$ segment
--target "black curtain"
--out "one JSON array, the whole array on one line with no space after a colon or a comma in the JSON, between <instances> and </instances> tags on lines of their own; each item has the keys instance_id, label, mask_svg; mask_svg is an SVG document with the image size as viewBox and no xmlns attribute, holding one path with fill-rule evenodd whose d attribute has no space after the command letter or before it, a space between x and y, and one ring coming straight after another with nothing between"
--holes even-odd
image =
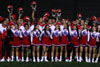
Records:
<instances>
[{"instance_id":1,"label":"black curtain","mask_svg":"<svg viewBox=\"0 0 100 67\"><path fill-rule=\"evenodd\" d=\"M76 18L76 14L79 12L80 12L82 13L84 17L89 17L93 15L96 15L98 18L100 14L100 0L35 0L37 3L37 10L35 14L35 18L36 17L38 18L43 16L44 12L49 11L50 13L51 9L56 8L54 9L59 9L59 7L62 11L62 18L67 18L74 19ZM30 6L30 2L34 0L0 0L0 15L6 17L8 17L7 6L8 4L12 4L14 7L14 12L17 16L18 15L17 12L17 8L19 7L23 7L24 11L24 16L28 15L31 16L31 11L32 11Z\"/></svg>"}]
</instances>

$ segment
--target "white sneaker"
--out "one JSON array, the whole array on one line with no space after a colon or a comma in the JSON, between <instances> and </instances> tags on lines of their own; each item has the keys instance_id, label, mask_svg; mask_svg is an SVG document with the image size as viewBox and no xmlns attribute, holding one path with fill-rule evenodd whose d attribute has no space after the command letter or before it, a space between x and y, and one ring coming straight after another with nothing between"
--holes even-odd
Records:
<instances>
[{"instance_id":1,"label":"white sneaker","mask_svg":"<svg viewBox=\"0 0 100 67\"><path fill-rule=\"evenodd\" d=\"M89 58L88 62L90 63L91 61Z\"/></svg>"},{"instance_id":2,"label":"white sneaker","mask_svg":"<svg viewBox=\"0 0 100 67\"><path fill-rule=\"evenodd\" d=\"M97 59L95 62L96 63L98 63Z\"/></svg>"},{"instance_id":3,"label":"white sneaker","mask_svg":"<svg viewBox=\"0 0 100 67\"><path fill-rule=\"evenodd\" d=\"M83 62L81 61L83 60L81 56L78 61L81 62Z\"/></svg>"},{"instance_id":4,"label":"white sneaker","mask_svg":"<svg viewBox=\"0 0 100 67\"><path fill-rule=\"evenodd\" d=\"M99 62L98 61L98 58L96 58L95 63Z\"/></svg>"},{"instance_id":5,"label":"white sneaker","mask_svg":"<svg viewBox=\"0 0 100 67\"><path fill-rule=\"evenodd\" d=\"M56 56L55 61L56 63L58 60Z\"/></svg>"},{"instance_id":6,"label":"white sneaker","mask_svg":"<svg viewBox=\"0 0 100 67\"><path fill-rule=\"evenodd\" d=\"M10 58L9 59L8 57L7 62L10 62Z\"/></svg>"},{"instance_id":7,"label":"white sneaker","mask_svg":"<svg viewBox=\"0 0 100 67\"><path fill-rule=\"evenodd\" d=\"M58 61L61 62L63 60L61 59Z\"/></svg>"},{"instance_id":8,"label":"white sneaker","mask_svg":"<svg viewBox=\"0 0 100 67\"><path fill-rule=\"evenodd\" d=\"M53 58L51 61L52 62L54 62Z\"/></svg>"},{"instance_id":9,"label":"white sneaker","mask_svg":"<svg viewBox=\"0 0 100 67\"><path fill-rule=\"evenodd\" d=\"M48 60L46 59L43 61L48 62Z\"/></svg>"},{"instance_id":10,"label":"white sneaker","mask_svg":"<svg viewBox=\"0 0 100 67\"><path fill-rule=\"evenodd\" d=\"M88 58L86 58L85 61L88 62Z\"/></svg>"},{"instance_id":11,"label":"white sneaker","mask_svg":"<svg viewBox=\"0 0 100 67\"><path fill-rule=\"evenodd\" d=\"M15 61L19 62L21 60L18 59Z\"/></svg>"},{"instance_id":12,"label":"white sneaker","mask_svg":"<svg viewBox=\"0 0 100 67\"><path fill-rule=\"evenodd\" d=\"M39 58L38 60L37 58L37 62L40 62Z\"/></svg>"},{"instance_id":13,"label":"white sneaker","mask_svg":"<svg viewBox=\"0 0 100 67\"><path fill-rule=\"evenodd\" d=\"M0 61L1 62L5 62L5 59L3 57Z\"/></svg>"},{"instance_id":14,"label":"white sneaker","mask_svg":"<svg viewBox=\"0 0 100 67\"><path fill-rule=\"evenodd\" d=\"M39 61L43 62L43 59L45 58L43 58Z\"/></svg>"},{"instance_id":15,"label":"white sneaker","mask_svg":"<svg viewBox=\"0 0 100 67\"><path fill-rule=\"evenodd\" d=\"M15 59L11 59L11 62L15 61L13 60Z\"/></svg>"},{"instance_id":16,"label":"white sneaker","mask_svg":"<svg viewBox=\"0 0 100 67\"><path fill-rule=\"evenodd\" d=\"M24 59L22 59L21 62L24 62Z\"/></svg>"},{"instance_id":17,"label":"white sneaker","mask_svg":"<svg viewBox=\"0 0 100 67\"><path fill-rule=\"evenodd\" d=\"M29 62L29 58L26 58L26 62Z\"/></svg>"},{"instance_id":18,"label":"white sneaker","mask_svg":"<svg viewBox=\"0 0 100 67\"><path fill-rule=\"evenodd\" d=\"M34 60L33 58L33 62L36 62L35 58Z\"/></svg>"},{"instance_id":19,"label":"white sneaker","mask_svg":"<svg viewBox=\"0 0 100 67\"><path fill-rule=\"evenodd\" d=\"M67 62L72 62L72 59L71 59Z\"/></svg>"},{"instance_id":20,"label":"white sneaker","mask_svg":"<svg viewBox=\"0 0 100 67\"><path fill-rule=\"evenodd\" d=\"M54 60L52 56L51 58L51 62L54 62Z\"/></svg>"},{"instance_id":21,"label":"white sneaker","mask_svg":"<svg viewBox=\"0 0 100 67\"><path fill-rule=\"evenodd\" d=\"M94 59L92 59L92 63L94 63Z\"/></svg>"},{"instance_id":22,"label":"white sneaker","mask_svg":"<svg viewBox=\"0 0 100 67\"><path fill-rule=\"evenodd\" d=\"M66 59L65 62L69 62L69 59Z\"/></svg>"}]
</instances>

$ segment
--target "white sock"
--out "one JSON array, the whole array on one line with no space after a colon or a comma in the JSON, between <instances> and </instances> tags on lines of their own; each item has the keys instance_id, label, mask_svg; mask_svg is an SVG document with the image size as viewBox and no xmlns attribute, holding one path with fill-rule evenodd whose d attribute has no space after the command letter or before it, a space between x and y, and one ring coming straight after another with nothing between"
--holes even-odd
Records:
<instances>
[{"instance_id":1,"label":"white sock","mask_svg":"<svg viewBox=\"0 0 100 67\"><path fill-rule=\"evenodd\" d=\"M96 58L96 62L98 62L99 58Z\"/></svg>"},{"instance_id":2,"label":"white sock","mask_svg":"<svg viewBox=\"0 0 100 67\"><path fill-rule=\"evenodd\" d=\"M86 56L85 58L86 62L88 59Z\"/></svg>"},{"instance_id":3,"label":"white sock","mask_svg":"<svg viewBox=\"0 0 100 67\"><path fill-rule=\"evenodd\" d=\"M92 58L93 63L94 62L94 58Z\"/></svg>"},{"instance_id":4,"label":"white sock","mask_svg":"<svg viewBox=\"0 0 100 67\"><path fill-rule=\"evenodd\" d=\"M39 60L39 57L37 57L37 60Z\"/></svg>"},{"instance_id":5,"label":"white sock","mask_svg":"<svg viewBox=\"0 0 100 67\"><path fill-rule=\"evenodd\" d=\"M77 62L78 60L78 56L76 56Z\"/></svg>"},{"instance_id":6,"label":"white sock","mask_svg":"<svg viewBox=\"0 0 100 67\"><path fill-rule=\"evenodd\" d=\"M29 59L29 57L26 57L26 59Z\"/></svg>"},{"instance_id":7,"label":"white sock","mask_svg":"<svg viewBox=\"0 0 100 67\"><path fill-rule=\"evenodd\" d=\"M14 56L10 57L13 59L14 59Z\"/></svg>"},{"instance_id":8,"label":"white sock","mask_svg":"<svg viewBox=\"0 0 100 67\"><path fill-rule=\"evenodd\" d=\"M18 56L16 56L16 60L18 60Z\"/></svg>"},{"instance_id":9,"label":"white sock","mask_svg":"<svg viewBox=\"0 0 100 67\"><path fill-rule=\"evenodd\" d=\"M45 59L47 59L47 56L45 56Z\"/></svg>"},{"instance_id":10,"label":"white sock","mask_svg":"<svg viewBox=\"0 0 100 67\"><path fill-rule=\"evenodd\" d=\"M53 60L53 57L51 57L51 60Z\"/></svg>"},{"instance_id":11,"label":"white sock","mask_svg":"<svg viewBox=\"0 0 100 67\"><path fill-rule=\"evenodd\" d=\"M36 57L33 57L33 61L35 58Z\"/></svg>"},{"instance_id":12,"label":"white sock","mask_svg":"<svg viewBox=\"0 0 100 67\"><path fill-rule=\"evenodd\" d=\"M42 56L42 59L44 59L44 56Z\"/></svg>"},{"instance_id":13,"label":"white sock","mask_svg":"<svg viewBox=\"0 0 100 67\"><path fill-rule=\"evenodd\" d=\"M60 56L61 61L62 60L62 56Z\"/></svg>"},{"instance_id":14,"label":"white sock","mask_svg":"<svg viewBox=\"0 0 100 67\"><path fill-rule=\"evenodd\" d=\"M72 60L72 56L70 56L70 60Z\"/></svg>"}]
</instances>

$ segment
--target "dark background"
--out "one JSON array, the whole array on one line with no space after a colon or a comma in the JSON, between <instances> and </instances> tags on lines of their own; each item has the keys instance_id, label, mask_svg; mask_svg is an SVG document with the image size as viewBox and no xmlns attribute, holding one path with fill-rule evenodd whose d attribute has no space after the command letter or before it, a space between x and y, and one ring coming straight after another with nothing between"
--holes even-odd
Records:
<instances>
[{"instance_id":1,"label":"dark background","mask_svg":"<svg viewBox=\"0 0 100 67\"><path fill-rule=\"evenodd\" d=\"M98 18L100 15L100 0L35 0L37 3L37 10L35 14L35 17L39 18L37 17L42 17L44 13L44 12L48 11L50 12L52 8L57 8L55 9L59 8L62 9L62 18L66 18L75 19L77 13L80 12L81 12L84 17L89 17L93 15L96 15ZM30 6L30 2L34 0L0 0L0 15L6 17L8 17L7 6L8 4L12 4L14 7L14 13L18 15L17 12L17 8L21 6L22 8L23 6L24 12L24 16L28 15L31 16L31 11L32 11Z\"/></svg>"}]
</instances>

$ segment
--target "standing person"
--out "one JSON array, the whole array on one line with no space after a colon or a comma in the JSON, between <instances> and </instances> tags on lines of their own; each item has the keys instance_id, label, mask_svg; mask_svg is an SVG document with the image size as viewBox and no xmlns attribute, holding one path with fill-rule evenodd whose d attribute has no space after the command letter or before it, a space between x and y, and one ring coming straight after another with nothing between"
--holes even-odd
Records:
<instances>
[{"instance_id":1,"label":"standing person","mask_svg":"<svg viewBox=\"0 0 100 67\"><path fill-rule=\"evenodd\" d=\"M25 49L26 53L26 62L29 62L29 55L28 51L30 46L30 38L29 40L30 34L30 30L28 24L25 24L24 26L25 28L22 32L22 46L21 44L22 48L22 60L20 61L24 62L24 54L25 56L24 51Z\"/></svg>"},{"instance_id":2,"label":"standing person","mask_svg":"<svg viewBox=\"0 0 100 67\"><path fill-rule=\"evenodd\" d=\"M11 28L8 24L7 30L6 34L5 32L6 36L4 40L3 40L2 53L2 58L1 62L5 61L4 56L5 56L5 52L7 49L7 62L10 62L11 51L11 47L13 39L13 34L11 30ZM4 34L4 36L5 36L5 35Z\"/></svg>"},{"instance_id":3,"label":"standing person","mask_svg":"<svg viewBox=\"0 0 100 67\"><path fill-rule=\"evenodd\" d=\"M3 31L2 26L3 28L4 17L0 16L0 59L2 58L2 45L3 41L2 36L3 38L3 33L1 31Z\"/></svg>"},{"instance_id":4,"label":"standing person","mask_svg":"<svg viewBox=\"0 0 100 67\"><path fill-rule=\"evenodd\" d=\"M77 62L78 60L78 51L79 45L79 41L78 37L79 39L78 34L77 27L78 26L74 25L70 33L71 37L71 44L74 46L75 50L75 58ZM70 57L70 61L72 61L72 58L73 50Z\"/></svg>"},{"instance_id":5,"label":"standing person","mask_svg":"<svg viewBox=\"0 0 100 67\"><path fill-rule=\"evenodd\" d=\"M61 41L60 54L60 60L58 61L62 61L62 56L64 48L62 47L65 47L65 61L68 62L67 55L68 51L67 53L67 46L69 41L68 38L69 34L67 24L64 24L64 28L61 32Z\"/></svg>"},{"instance_id":6,"label":"standing person","mask_svg":"<svg viewBox=\"0 0 100 67\"><path fill-rule=\"evenodd\" d=\"M83 25L83 27L81 31L80 32L80 48L79 61L80 62L84 59L82 57L83 49L85 49L85 61L88 62L88 54L87 56L88 50L87 44L88 40L88 32L87 25Z\"/></svg>"},{"instance_id":7,"label":"standing person","mask_svg":"<svg viewBox=\"0 0 100 67\"><path fill-rule=\"evenodd\" d=\"M51 59L52 63L54 60L54 52L56 49L55 62L59 61L58 60L58 48L60 45L60 36L61 34L60 29L58 23L56 26L55 24L55 29L52 33L52 46Z\"/></svg>"},{"instance_id":8,"label":"standing person","mask_svg":"<svg viewBox=\"0 0 100 67\"><path fill-rule=\"evenodd\" d=\"M6 49L9 49L9 43L7 33L8 33L7 28L7 24L5 20L4 20L2 25L1 26L0 31L1 37L0 37L2 41L2 57L1 62L4 62L5 61L5 57L4 59ZM7 55L10 56L8 53L10 52L8 50Z\"/></svg>"},{"instance_id":9,"label":"standing person","mask_svg":"<svg viewBox=\"0 0 100 67\"><path fill-rule=\"evenodd\" d=\"M42 31L41 36L42 40L41 38L42 42L43 49L42 53L42 57L41 61L43 61L48 62L47 57L47 53L48 49L51 45L51 30L48 25L46 25L44 30Z\"/></svg>"},{"instance_id":10,"label":"standing person","mask_svg":"<svg viewBox=\"0 0 100 67\"><path fill-rule=\"evenodd\" d=\"M35 57L35 48L37 52L36 51L37 58L37 62L40 62L40 57L39 59L40 55L40 51L39 53L41 43L40 42L40 35L41 33L39 29L39 25L36 25L35 29L31 32L31 44L33 45L33 49L32 53L33 57L33 62L36 62Z\"/></svg>"},{"instance_id":11,"label":"standing person","mask_svg":"<svg viewBox=\"0 0 100 67\"><path fill-rule=\"evenodd\" d=\"M12 51L12 55L11 56L12 60L10 61L14 61L14 54L16 54L16 61L19 62L19 57L18 57L19 55L18 51L19 53L20 41L20 36L21 38L20 33L22 32L20 32L18 24L15 24L15 29L12 29L13 34L13 38ZM16 53L14 51L15 49Z\"/></svg>"},{"instance_id":12,"label":"standing person","mask_svg":"<svg viewBox=\"0 0 100 67\"><path fill-rule=\"evenodd\" d=\"M98 25L97 29L98 27L97 33L98 31L98 35L97 46L97 51L98 49L97 53L98 51L96 58L95 63L97 63L99 59L100 55L100 25Z\"/></svg>"},{"instance_id":13,"label":"standing person","mask_svg":"<svg viewBox=\"0 0 100 67\"><path fill-rule=\"evenodd\" d=\"M98 37L97 36L96 28L97 27L93 26L90 32L89 37L90 35L89 40L89 58L88 62L91 62L91 55L93 49L92 59L92 63L94 63L95 54L96 48L96 41Z\"/></svg>"}]
</instances>

